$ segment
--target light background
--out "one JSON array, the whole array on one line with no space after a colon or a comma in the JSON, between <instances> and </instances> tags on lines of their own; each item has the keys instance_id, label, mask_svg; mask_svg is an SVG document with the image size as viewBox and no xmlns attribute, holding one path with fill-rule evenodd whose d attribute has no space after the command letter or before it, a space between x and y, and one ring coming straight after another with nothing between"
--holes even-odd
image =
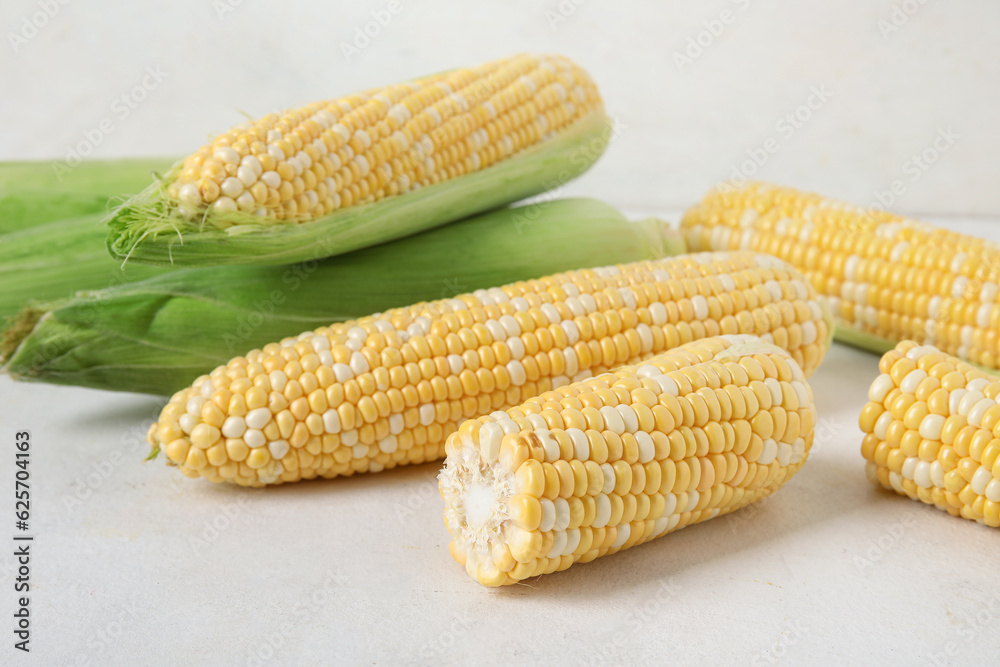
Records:
<instances>
[{"instance_id":1,"label":"light background","mask_svg":"<svg viewBox=\"0 0 1000 667\"><path fill-rule=\"evenodd\" d=\"M892 207L910 214L998 215L1000 64L994 30L1000 26L1000 3L965 0L797 2L770 0L631 2L603 0L494 1L397 0L399 10L360 53L346 58L342 50L389 0L361 2L226 0L151 2L60 0L6 0L0 10L1 43L0 159L62 158L106 117L114 123L92 155L181 155L198 147L210 135L251 116L520 51L563 52L591 71L623 132L589 175L566 188L566 194L587 193L627 209L684 208L700 198L714 182L728 177L772 136L780 148L753 175L868 205L900 178L906 189ZM116 99L140 83L148 66L168 74L124 120L112 109ZM812 87L823 87L831 96L793 133L776 125L808 100ZM906 163L932 146L938 131L950 128L958 137L926 172ZM12 45L11 34L22 34L42 1L60 8L32 38ZM708 46L681 67L674 58L699 39ZM729 24L718 23L723 11L729 11Z\"/></svg>"},{"instance_id":2,"label":"light background","mask_svg":"<svg viewBox=\"0 0 1000 667\"><path fill-rule=\"evenodd\" d=\"M326 483L305 483L257 493L185 479L159 462L140 465L146 428L163 403L153 397L0 381L0 489L8 493L13 432L30 427L33 439L33 655L24 664L402 664L992 664L1000 652L996 532L878 490L865 480L857 418L878 365L874 356L836 345L813 380L820 420L811 462L773 499L636 549L500 591L485 591L449 558L432 464ZM756 175L866 204L900 178L906 187L894 208L997 241L1000 209L996 115L1000 69L995 31L1000 3L967 1L713 2L582 2L553 28L546 12L560 12L558 2L401 2L402 11L349 64L339 48L387 2L272 2L245 0L220 16L212 2L69 2L15 52L9 40L39 8L38 0L0 5L0 160L63 158L106 118L114 123L91 156L181 155L210 135L250 115L523 50L565 52L592 71L623 131L594 170L564 190L603 198L625 209L675 217L773 136L781 146ZM0 551L0 663L12 665L13 559L5 545ZM693 63L679 69L672 58L727 8L735 18ZM911 156L928 148L941 127L960 137L915 183L904 170ZM788 138L775 125L806 100L812 87L825 87L832 97ZM168 74L125 119L112 106L141 81L147 66ZM920 7L899 29L883 37L878 21L891 21L894 5ZM8 526L10 505L0 504L1 526Z\"/></svg>"}]
</instances>

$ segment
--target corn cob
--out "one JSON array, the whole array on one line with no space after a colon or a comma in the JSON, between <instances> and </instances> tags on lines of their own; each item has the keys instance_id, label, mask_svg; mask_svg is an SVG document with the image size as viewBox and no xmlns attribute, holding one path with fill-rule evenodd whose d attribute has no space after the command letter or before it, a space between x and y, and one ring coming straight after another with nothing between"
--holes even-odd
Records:
<instances>
[{"instance_id":1,"label":"corn cob","mask_svg":"<svg viewBox=\"0 0 1000 667\"><path fill-rule=\"evenodd\" d=\"M905 338L936 346L948 353L990 369L1000 368L1000 244L944 230L921 222L876 210L869 210L783 187L753 183L740 187L723 184L685 215L682 224L688 246L695 250L751 249L781 257L803 272L821 294L828 298L837 321L837 339L881 353Z\"/></svg>"},{"instance_id":2,"label":"corn cob","mask_svg":"<svg viewBox=\"0 0 1000 667\"><path fill-rule=\"evenodd\" d=\"M867 403L860 416L860 426L865 435L861 449L869 479L893 491L939 508L954 516L960 516L994 527L1000 526L1000 378L986 373L931 346L921 346L912 341L904 341L883 356L880 362L881 375L871 384Z\"/></svg>"},{"instance_id":3,"label":"corn cob","mask_svg":"<svg viewBox=\"0 0 1000 667\"><path fill-rule=\"evenodd\" d=\"M557 199L550 202L494 211L404 239L312 264L275 267L211 267L175 270L157 278L85 294L49 307L26 309L5 333L0 357L11 355L5 370L17 379L170 395L238 353L313 328L401 305L583 266L658 257L684 251L673 230L656 220L632 222L608 204L588 199ZM162 272L161 268L129 265L125 268ZM66 265L63 272L71 278L75 268ZM102 260L114 264L100 246Z\"/></svg>"},{"instance_id":4,"label":"corn cob","mask_svg":"<svg viewBox=\"0 0 1000 667\"><path fill-rule=\"evenodd\" d=\"M829 342L827 316L802 277L782 262L766 255L738 253L700 254L565 273L417 305L306 332L237 357L173 396L149 432L149 442L186 475L252 486L350 474L443 458L445 441L461 421L507 407L561 386L708 336L754 332L786 349L807 374L819 365Z\"/></svg>"},{"instance_id":5,"label":"corn cob","mask_svg":"<svg viewBox=\"0 0 1000 667\"><path fill-rule=\"evenodd\" d=\"M172 160L161 158L130 159L86 161L71 167L59 162L0 162L0 235L55 221L95 214L106 215L110 208L109 199L134 192L148 184L151 172L164 172L172 165ZM106 230L102 230L100 251L105 254L104 241ZM101 231L95 220L96 231Z\"/></svg>"},{"instance_id":6,"label":"corn cob","mask_svg":"<svg viewBox=\"0 0 1000 667\"><path fill-rule=\"evenodd\" d=\"M467 421L446 441L447 459L439 478L452 555L481 585L500 586L556 571L640 544L684 527L736 510L776 491L803 466L812 443L815 414L812 392L801 370L788 353L751 335L708 337L634 365L543 393L514 408Z\"/></svg>"},{"instance_id":7,"label":"corn cob","mask_svg":"<svg viewBox=\"0 0 1000 667\"><path fill-rule=\"evenodd\" d=\"M109 247L114 255L148 263L207 264L280 264L338 254L397 238L545 191L582 173L599 157L611 135L597 86L584 71L563 57L520 55L469 69L461 69L262 117L231 129L180 163L164 178L112 215Z\"/></svg>"}]
</instances>

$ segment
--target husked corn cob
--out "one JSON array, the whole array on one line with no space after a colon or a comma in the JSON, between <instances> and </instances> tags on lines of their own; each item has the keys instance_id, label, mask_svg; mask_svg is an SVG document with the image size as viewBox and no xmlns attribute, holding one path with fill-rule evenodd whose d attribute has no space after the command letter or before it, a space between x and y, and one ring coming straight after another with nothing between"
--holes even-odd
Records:
<instances>
[{"instance_id":1,"label":"husked corn cob","mask_svg":"<svg viewBox=\"0 0 1000 667\"><path fill-rule=\"evenodd\" d=\"M867 403L860 416L860 426L865 435L862 450L869 479L910 498L934 505L954 516L960 516L994 527L1000 526L1000 378L984 372L931 346L921 346L912 341L904 341L883 356L880 363L881 374L871 385Z\"/></svg>"},{"instance_id":2,"label":"husked corn cob","mask_svg":"<svg viewBox=\"0 0 1000 667\"><path fill-rule=\"evenodd\" d=\"M112 219L111 252L148 262L210 263L282 263L337 254L410 234L543 191L584 172L603 150L609 134L601 97L589 74L562 56L519 55L466 69L457 69L408 82L377 88L248 121L220 135L178 164L162 182L125 205ZM316 255L315 241L323 241L323 255ZM391 207L378 205L399 198ZM313 220L322 224L302 227Z\"/></svg>"},{"instance_id":3,"label":"husked corn cob","mask_svg":"<svg viewBox=\"0 0 1000 667\"><path fill-rule=\"evenodd\" d=\"M913 339L987 368L1000 368L1000 244L934 227L928 224L881 211L866 209L787 188L757 182L740 187L722 184L685 215L682 224L688 244L694 250L750 249L783 258L804 273L820 293L828 298L837 321L837 339L882 353L903 339Z\"/></svg>"},{"instance_id":4,"label":"husked corn cob","mask_svg":"<svg viewBox=\"0 0 1000 667\"><path fill-rule=\"evenodd\" d=\"M509 584L619 551L740 508L773 493L803 466L812 443L815 417L812 393L799 366L785 351L749 335L715 337L692 342L643 362L540 394L517 407L467 421L448 439L446 464L439 476L452 555L480 583L491 587Z\"/></svg>"},{"instance_id":5,"label":"husked corn cob","mask_svg":"<svg viewBox=\"0 0 1000 667\"><path fill-rule=\"evenodd\" d=\"M818 366L829 343L827 315L802 277L782 262L766 255L740 252L699 254L564 273L405 308L310 331L238 357L174 395L149 433L150 442L186 475L253 486L318 477L333 477L443 458L445 440L461 421L517 404L539 394L698 339L721 334L756 333L786 349L807 374Z\"/></svg>"}]
</instances>

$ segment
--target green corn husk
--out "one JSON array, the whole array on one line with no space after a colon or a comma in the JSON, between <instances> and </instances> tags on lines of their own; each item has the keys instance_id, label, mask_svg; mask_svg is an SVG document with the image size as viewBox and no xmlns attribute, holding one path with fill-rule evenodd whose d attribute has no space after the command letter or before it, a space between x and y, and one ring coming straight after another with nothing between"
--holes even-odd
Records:
<instances>
[{"instance_id":1,"label":"green corn husk","mask_svg":"<svg viewBox=\"0 0 1000 667\"><path fill-rule=\"evenodd\" d=\"M181 216L165 192L167 184L173 181L180 165L176 165L165 177L125 203L109 217L108 249L116 257L142 263L179 266L258 265L287 264L338 255L419 232L535 195L559 186L585 172L602 153L613 132L612 121L602 112L593 112L551 138L484 169L369 204L348 207L312 221L300 223L268 221L245 212L208 209L202 220L189 220Z\"/></svg>"},{"instance_id":2,"label":"green corn husk","mask_svg":"<svg viewBox=\"0 0 1000 667\"><path fill-rule=\"evenodd\" d=\"M9 331L6 353L12 355L5 370L17 379L166 395L189 385L194 379L246 351L310 329L412 303L587 266L603 265L676 254L685 250L680 238L659 221L630 222L615 208L593 199L565 199L495 211L401 240L358 251L329 260L276 267L219 267L177 270L152 279L90 293L44 308L27 310Z\"/></svg>"},{"instance_id":3,"label":"green corn husk","mask_svg":"<svg viewBox=\"0 0 1000 667\"><path fill-rule=\"evenodd\" d=\"M0 324L30 303L70 297L79 290L99 289L163 274L170 270L160 267L130 265L123 268L120 262L109 256L104 245L105 230L100 223L103 214L90 215L29 226L17 231L0 236Z\"/></svg>"},{"instance_id":4,"label":"green corn husk","mask_svg":"<svg viewBox=\"0 0 1000 667\"><path fill-rule=\"evenodd\" d=\"M108 199L128 195L141 189L149 183L151 172L164 173L176 160L164 158L137 158L129 159L85 161L74 166L56 161L0 162L0 234L5 234L59 220L94 214L108 215ZM103 244L107 229L101 229L101 252L107 254Z\"/></svg>"}]
</instances>

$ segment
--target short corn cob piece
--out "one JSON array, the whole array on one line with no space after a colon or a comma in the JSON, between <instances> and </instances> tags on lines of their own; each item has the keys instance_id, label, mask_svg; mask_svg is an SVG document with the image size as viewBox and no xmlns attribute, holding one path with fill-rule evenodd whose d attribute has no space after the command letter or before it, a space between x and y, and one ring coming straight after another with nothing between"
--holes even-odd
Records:
<instances>
[{"instance_id":1,"label":"short corn cob piece","mask_svg":"<svg viewBox=\"0 0 1000 667\"><path fill-rule=\"evenodd\" d=\"M597 159L609 139L610 129L596 85L586 72L562 56L520 55L467 69L458 69L416 80L316 103L244 123L217 137L176 166L166 177L113 215L110 248L116 254L151 263L285 263L341 253L397 238L535 194L579 175ZM320 256L315 241L323 242Z\"/></svg>"},{"instance_id":2,"label":"short corn cob piece","mask_svg":"<svg viewBox=\"0 0 1000 667\"><path fill-rule=\"evenodd\" d=\"M882 353L905 338L936 346L946 352L990 369L1000 369L1000 244L933 227L929 224L880 211L866 209L788 188L754 182L741 187L721 185L684 216L682 227L691 250L750 249L778 256L802 271L821 294L828 298L837 321L837 339Z\"/></svg>"},{"instance_id":3,"label":"short corn cob piece","mask_svg":"<svg viewBox=\"0 0 1000 667\"><path fill-rule=\"evenodd\" d=\"M886 488L946 511L994 527L1000 526L1000 379L930 346L921 346L912 341L904 341L883 356L880 363L881 374L871 385L868 396L870 402L863 408L859 424L865 435L862 446L868 478Z\"/></svg>"},{"instance_id":4,"label":"short corn cob piece","mask_svg":"<svg viewBox=\"0 0 1000 667\"><path fill-rule=\"evenodd\" d=\"M370 471L443 458L445 440L461 421L518 404L531 397L621 365L635 362L688 342L720 334L756 333L786 348L807 374L818 366L829 343L830 324L813 291L795 271L770 256L739 252L699 254L564 273L383 313L306 332L236 358L174 395L149 433L149 441L186 475L253 486Z\"/></svg>"},{"instance_id":5,"label":"short corn cob piece","mask_svg":"<svg viewBox=\"0 0 1000 667\"><path fill-rule=\"evenodd\" d=\"M467 421L447 441L447 460L439 479L452 555L481 585L498 586L565 569L577 562L586 562L738 509L775 492L803 466L812 443L815 417L812 392L800 368L786 352L751 335L715 337L693 342L643 362L541 394L514 408Z\"/></svg>"}]
</instances>

